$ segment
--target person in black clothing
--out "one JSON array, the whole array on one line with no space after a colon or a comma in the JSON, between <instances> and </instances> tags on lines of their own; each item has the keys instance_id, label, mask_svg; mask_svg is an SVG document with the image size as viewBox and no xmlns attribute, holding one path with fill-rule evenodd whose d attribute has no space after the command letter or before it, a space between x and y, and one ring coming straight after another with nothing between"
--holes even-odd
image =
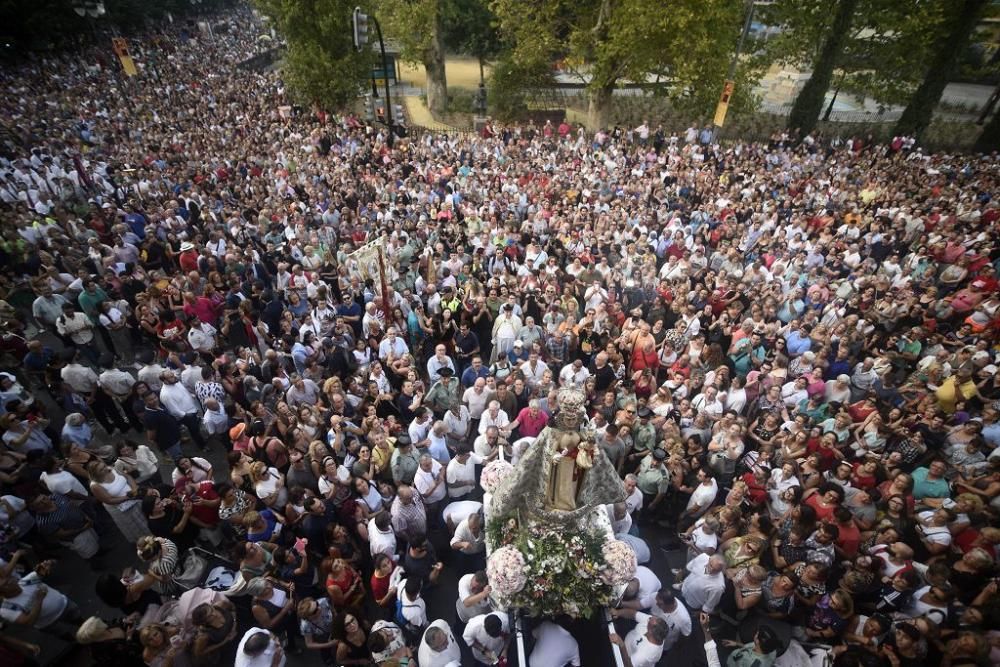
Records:
<instances>
[{"instance_id":1,"label":"person in black clothing","mask_svg":"<svg viewBox=\"0 0 1000 667\"><path fill-rule=\"evenodd\" d=\"M142 509L151 532L155 536L169 539L175 543L179 553L183 553L195 545L199 530L190 520L193 506L190 501L179 504L177 500L172 498L162 498L157 495L147 495L142 502Z\"/></svg>"},{"instance_id":2,"label":"person in black clothing","mask_svg":"<svg viewBox=\"0 0 1000 667\"><path fill-rule=\"evenodd\" d=\"M596 392L600 393L612 388L617 383L617 378L614 371L608 363L607 353L599 352L594 358L593 364L591 368L591 373L595 378L595 388Z\"/></svg>"}]
</instances>

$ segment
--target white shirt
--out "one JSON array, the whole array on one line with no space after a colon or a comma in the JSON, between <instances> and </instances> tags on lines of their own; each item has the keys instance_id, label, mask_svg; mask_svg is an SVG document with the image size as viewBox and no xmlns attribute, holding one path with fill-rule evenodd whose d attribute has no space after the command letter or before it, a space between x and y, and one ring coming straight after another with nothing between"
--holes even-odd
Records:
<instances>
[{"instance_id":1,"label":"white shirt","mask_svg":"<svg viewBox=\"0 0 1000 667\"><path fill-rule=\"evenodd\" d=\"M399 583L397 587L397 597L401 602L401 612L403 617L413 626L422 628L428 625L428 619L426 613L426 604L423 599L419 596L414 600L409 599L404 590L407 580L403 579Z\"/></svg>"},{"instance_id":2,"label":"white shirt","mask_svg":"<svg viewBox=\"0 0 1000 667\"><path fill-rule=\"evenodd\" d=\"M441 618L430 624L427 629L438 628L442 630L448 639L448 643L444 650L438 652L431 649L426 640L426 630L418 648L418 664L422 667L461 667L461 650L447 622Z\"/></svg>"},{"instance_id":3,"label":"white shirt","mask_svg":"<svg viewBox=\"0 0 1000 667\"><path fill-rule=\"evenodd\" d=\"M568 663L578 667L581 663L578 643L566 629L550 621L543 621L533 632L535 643L532 651L528 658L528 667L563 667Z\"/></svg>"},{"instance_id":4,"label":"white shirt","mask_svg":"<svg viewBox=\"0 0 1000 667\"><path fill-rule=\"evenodd\" d=\"M717 495L718 489L718 484L713 478L710 485L699 483L693 492L688 502L686 510L690 510L697 505L701 508L697 511L698 517L707 511Z\"/></svg>"},{"instance_id":5,"label":"white shirt","mask_svg":"<svg viewBox=\"0 0 1000 667\"><path fill-rule=\"evenodd\" d=\"M471 419L479 419L487 408L489 401L493 399L494 394L484 387L481 392L477 392L474 386L466 389L462 396L462 400L468 407Z\"/></svg>"},{"instance_id":6,"label":"white shirt","mask_svg":"<svg viewBox=\"0 0 1000 667\"><path fill-rule=\"evenodd\" d=\"M425 504L434 504L444 499L447 494L446 483L443 481L434 488L435 481L439 476L443 475L443 466L438 461L431 459L431 471L428 472L418 467L414 477L414 485L421 495Z\"/></svg>"},{"instance_id":7,"label":"white shirt","mask_svg":"<svg viewBox=\"0 0 1000 667\"><path fill-rule=\"evenodd\" d=\"M446 480L448 488L448 494L450 498L459 498L465 496L475 488L475 466L482 463L483 458L475 453L471 453L464 464L454 457L448 464L446 471Z\"/></svg>"},{"instance_id":8,"label":"white shirt","mask_svg":"<svg viewBox=\"0 0 1000 667\"><path fill-rule=\"evenodd\" d=\"M630 495L626 496L625 502L627 509L630 514L633 514L642 508L644 500L641 492L636 486Z\"/></svg>"},{"instance_id":9,"label":"white shirt","mask_svg":"<svg viewBox=\"0 0 1000 667\"><path fill-rule=\"evenodd\" d=\"M494 656L498 656L506 643L507 636L510 628L507 614L502 612L490 612L501 619L501 636L494 638L487 634L484 628L484 624L487 614L476 616L470 619L463 633L463 638L472 651L475 659L487 664L492 664L491 656L485 654L473 643L477 643L491 652Z\"/></svg>"},{"instance_id":10,"label":"white shirt","mask_svg":"<svg viewBox=\"0 0 1000 667\"><path fill-rule=\"evenodd\" d=\"M213 410L206 408L202 421L205 427L206 432L211 435L225 433L229 428L229 418L223 406L220 405L218 410Z\"/></svg>"},{"instance_id":11,"label":"white shirt","mask_svg":"<svg viewBox=\"0 0 1000 667\"><path fill-rule=\"evenodd\" d=\"M577 371L571 362L560 371L559 376L560 385L566 387L571 387L582 388L590 374L588 369L583 365Z\"/></svg>"},{"instance_id":12,"label":"white shirt","mask_svg":"<svg viewBox=\"0 0 1000 667\"><path fill-rule=\"evenodd\" d=\"M664 643L664 650L670 650L681 636L685 637L690 636L692 629L692 620L688 611L684 604L678 601L676 601L674 610L669 612L662 609L658 604L653 606L650 613L654 616L661 618L668 625L668 635Z\"/></svg>"},{"instance_id":13,"label":"white shirt","mask_svg":"<svg viewBox=\"0 0 1000 667\"><path fill-rule=\"evenodd\" d=\"M180 382L177 382L172 385L164 383L160 391L160 400L164 407L170 414L179 419L183 418L188 414L197 414L199 410L199 406L197 402Z\"/></svg>"},{"instance_id":14,"label":"white shirt","mask_svg":"<svg viewBox=\"0 0 1000 667\"><path fill-rule=\"evenodd\" d=\"M656 603L656 594L663 588L658 576L645 566L639 566L636 571L635 577L639 580L639 587L636 598L639 602L642 609L649 609Z\"/></svg>"},{"instance_id":15,"label":"white shirt","mask_svg":"<svg viewBox=\"0 0 1000 667\"><path fill-rule=\"evenodd\" d=\"M193 327L189 330L188 337L188 341L192 348L199 351L210 352L215 346L216 329L211 325L207 323L202 323L197 327Z\"/></svg>"},{"instance_id":16,"label":"white shirt","mask_svg":"<svg viewBox=\"0 0 1000 667\"><path fill-rule=\"evenodd\" d=\"M467 517L459 523L449 544L453 547L460 542L466 542L469 544L460 551L466 554L473 555L485 551L485 529L481 526L478 536L473 534L468 524L469 518Z\"/></svg>"},{"instance_id":17,"label":"white shirt","mask_svg":"<svg viewBox=\"0 0 1000 667\"><path fill-rule=\"evenodd\" d=\"M477 501L465 500L460 500L448 504L444 509L442 513L442 519L448 525L452 525L456 526L472 514L481 512L483 508L483 504Z\"/></svg>"},{"instance_id":18,"label":"white shirt","mask_svg":"<svg viewBox=\"0 0 1000 667\"><path fill-rule=\"evenodd\" d=\"M483 411L478 431L481 435L486 433L488 426L495 426L501 430L510 423L510 419L504 410L501 408L497 410L496 416L492 415L490 410Z\"/></svg>"},{"instance_id":19,"label":"white shirt","mask_svg":"<svg viewBox=\"0 0 1000 667\"><path fill-rule=\"evenodd\" d=\"M624 643L633 667L654 667L660 659L664 650L664 645L655 645L646 638L648 622L652 617L647 614L639 612L636 616L636 627L624 638Z\"/></svg>"},{"instance_id":20,"label":"white shirt","mask_svg":"<svg viewBox=\"0 0 1000 667\"><path fill-rule=\"evenodd\" d=\"M272 667L274 657L276 652L281 650L279 644L272 638L265 650L258 655L253 657L249 656L244 653L244 647L248 639L260 632L264 632L270 635L272 633L257 627L249 629L240 641L234 663L234 667ZM286 660L283 651L281 657L276 667L284 667Z\"/></svg>"},{"instance_id":21,"label":"white shirt","mask_svg":"<svg viewBox=\"0 0 1000 667\"><path fill-rule=\"evenodd\" d=\"M53 474L47 473L42 473L39 480L48 488L50 492L65 495L71 492L78 494L85 497L90 495L88 491L80 482L77 478L68 471L63 470Z\"/></svg>"},{"instance_id":22,"label":"white shirt","mask_svg":"<svg viewBox=\"0 0 1000 667\"><path fill-rule=\"evenodd\" d=\"M715 609L725 589L725 580L722 572L715 574L706 574L706 568L711 557L707 554L701 554L689 562L686 567L690 574L684 579L681 590L685 600L692 609L699 609L709 614Z\"/></svg>"},{"instance_id":23,"label":"white shirt","mask_svg":"<svg viewBox=\"0 0 1000 667\"><path fill-rule=\"evenodd\" d=\"M395 554L397 544L395 535L391 528L387 532L383 532L378 529L373 518L368 521L368 531L371 556L374 558L378 553L384 553L397 561Z\"/></svg>"},{"instance_id":24,"label":"white shirt","mask_svg":"<svg viewBox=\"0 0 1000 667\"><path fill-rule=\"evenodd\" d=\"M474 574L470 573L461 577L458 583L458 597L456 603L456 610L458 618L464 623L467 623L471 618L489 613L492 610L488 596L476 603L466 607L465 600L474 594L471 589L474 579Z\"/></svg>"},{"instance_id":25,"label":"white shirt","mask_svg":"<svg viewBox=\"0 0 1000 667\"><path fill-rule=\"evenodd\" d=\"M33 627L37 629L43 629L53 624L60 617L67 607L68 601L67 597L59 591L45 585L37 573L31 572L17 581L22 591L19 595L3 599L0 603L0 618L13 624L23 614L30 613L34 606L34 596L38 590L45 588L48 592L42 600L41 611Z\"/></svg>"},{"instance_id":26,"label":"white shirt","mask_svg":"<svg viewBox=\"0 0 1000 667\"><path fill-rule=\"evenodd\" d=\"M635 553L638 565L642 565L651 561L651 552L647 543L642 539L636 536L624 533L618 533L614 537L629 544Z\"/></svg>"}]
</instances>

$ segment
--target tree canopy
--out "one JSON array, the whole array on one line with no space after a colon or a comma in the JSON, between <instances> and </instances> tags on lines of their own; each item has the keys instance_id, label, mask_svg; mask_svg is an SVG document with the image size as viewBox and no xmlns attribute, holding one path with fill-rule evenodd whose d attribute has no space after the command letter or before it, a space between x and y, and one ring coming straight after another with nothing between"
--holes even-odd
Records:
<instances>
[{"instance_id":1,"label":"tree canopy","mask_svg":"<svg viewBox=\"0 0 1000 667\"><path fill-rule=\"evenodd\" d=\"M283 73L294 95L306 103L318 103L328 108L340 108L354 100L366 86L374 59L374 52L370 50L359 52L354 48L352 38L352 11L358 2L341 0L254 0L257 7L272 20L287 42L283 65Z\"/></svg>"},{"instance_id":2,"label":"tree canopy","mask_svg":"<svg viewBox=\"0 0 1000 667\"><path fill-rule=\"evenodd\" d=\"M707 114L716 104L741 27L744 5L730 0L675 0L665 3L660 0L492 0L491 7L496 15L501 36L511 44L511 59L516 63L530 64L560 60L577 69L589 82L587 88L589 100L588 127L595 129L606 124L612 94L616 86L624 80L645 84L650 76L660 76L666 83L656 91L693 112ZM741 66L740 77L732 103L737 106L748 102L755 72Z\"/></svg>"}]
</instances>

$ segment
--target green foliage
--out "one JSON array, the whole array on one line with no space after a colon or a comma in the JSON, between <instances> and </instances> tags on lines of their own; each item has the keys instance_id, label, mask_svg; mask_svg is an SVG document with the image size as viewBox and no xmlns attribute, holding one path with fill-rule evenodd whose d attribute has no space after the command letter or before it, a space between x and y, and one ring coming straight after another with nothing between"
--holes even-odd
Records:
<instances>
[{"instance_id":1,"label":"green foliage","mask_svg":"<svg viewBox=\"0 0 1000 667\"><path fill-rule=\"evenodd\" d=\"M401 47L401 56L403 60L423 65L426 73L428 106L433 115L445 112L447 104L447 84L443 35L443 23L447 0L377 0L376 10L387 37Z\"/></svg>"},{"instance_id":2,"label":"green foliage","mask_svg":"<svg viewBox=\"0 0 1000 667\"><path fill-rule=\"evenodd\" d=\"M303 103L318 103L330 109L343 108L361 93L369 80L375 52L368 50L358 53L352 43L352 11L358 2L342 0L253 0L260 11L270 18L288 43L282 70L293 94Z\"/></svg>"},{"instance_id":3,"label":"green foliage","mask_svg":"<svg viewBox=\"0 0 1000 667\"><path fill-rule=\"evenodd\" d=\"M592 101L607 107L610 103L610 93L620 81L645 82L650 75L659 75L670 82L661 89L661 94L702 113L709 113L717 101L742 24L743 4L732 0L675 0L667 8L658 0L492 0L492 8L497 17L501 37L511 44L510 60L519 65L562 60L567 68L589 78L588 90ZM738 97L732 101L736 105L751 101L750 96ZM745 80L756 78L759 72L742 72Z\"/></svg>"},{"instance_id":4,"label":"green foliage","mask_svg":"<svg viewBox=\"0 0 1000 667\"><path fill-rule=\"evenodd\" d=\"M962 0L959 7L953 8L944 24L944 31L933 45L935 50L929 62L923 79L908 103L896 126L897 133L914 136L919 140L931 122L934 110L938 104L946 86L957 69L960 54L968 43L987 7L989 0Z\"/></svg>"},{"instance_id":5,"label":"green foliage","mask_svg":"<svg viewBox=\"0 0 1000 667\"><path fill-rule=\"evenodd\" d=\"M534 89L550 88L556 83L551 68L544 62L533 63L517 62L508 57L503 57L493 65L492 70L487 80L488 100L492 115L502 120L513 120L519 118L527 109L526 99L529 92Z\"/></svg>"},{"instance_id":6,"label":"green foliage","mask_svg":"<svg viewBox=\"0 0 1000 667\"><path fill-rule=\"evenodd\" d=\"M811 71L818 63L823 47L832 38L843 38L833 58L833 65L843 88L860 97L868 96L883 104L903 103L915 89L923 74L925 65L934 47L935 36L940 34L951 1L918 2L895 0L858 0L843 35L835 35L834 22L838 15L828 0L778 0L772 4L759 7L757 11L760 22L779 28L779 32L762 44L758 56L765 63L776 62Z\"/></svg>"},{"instance_id":7,"label":"green foliage","mask_svg":"<svg viewBox=\"0 0 1000 667\"><path fill-rule=\"evenodd\" d=\"M448 50L469 55L483 62L497 57L502 51L502 44L496 24L496 20L489 6L488 0L446 0L442 10L442 27L444 44Z\"/></svg>"},{"instance_id":8,"label":"green foliage","mask_svg":"<svg viewBox=\"0 0 1000 667\"><path fill-rule=\"evenodd\" d=\"M826 93L830 86L834 69L841 58L844 47L849 35L855 11L860 0L839 0L836 6L833 22L825 35L822 48L814 63L810 77L796 99L790 112L788 122L789 128L799 128L803 134L811 132L819 118L823 105Z\"/></svg>"},{"instance_id":9,"label":"green foliage","mask_svg":"<svg viewBox=\"0 0 1000 667\"><path fill-rule=\"evenodd\" d=\"M512 519L495 518L487 525L487 539L494 550L502 546L514 546L523 554L528 572L526 587L508 599L509 606L521 609L530 616L538 617L568 614L574 617L589 618L600 608L612 603L613 588L599 576L606 562L602 549L607 538L604 534L584 529L568 531L542 525L520 526Z\"/></svg>"}]
</instances>

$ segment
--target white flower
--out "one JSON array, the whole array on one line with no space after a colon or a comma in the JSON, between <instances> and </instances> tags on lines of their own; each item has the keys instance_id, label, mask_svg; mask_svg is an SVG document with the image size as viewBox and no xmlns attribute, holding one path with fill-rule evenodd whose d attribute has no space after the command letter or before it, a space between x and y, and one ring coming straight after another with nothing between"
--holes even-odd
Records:
<instances>
[{"instance_id":1,"label":"white flower","mask_svg":"<svg viewBox=\"0 0 1000 667\"><path fill-rule=\"evenodd\" d=\"M505 546L495 551L490 557L487 564L487 575L491 586L501 596L508 597L522 590L527 582L527 570L523 554L513 546Z\"/></svg>"},{"instance_id":2,"label":"white flower","mask_svg":"<svg viewBox=\"0 0 1000 667\"><path fill-rule=\"evenodd\" d=\"M629 543L619 540L609 540L603 545L602 550L606 564L602 569L601 576L604 581L610 585L615 586L627 583L634 575L637 568L637 559L634 551Z\"/></svg>"},{"instance_id":3,"label":"white flower","mask_svg":"<svg viewBox=\"0 0 1000 667\"><path fill-rule=\"evenodd\" d=\"M499 486L502 480L513 470L513 466L508 462L497 459L486 465L482 471L480 485L486 493L494 493Z\"/></svg>"}]
</instances>

